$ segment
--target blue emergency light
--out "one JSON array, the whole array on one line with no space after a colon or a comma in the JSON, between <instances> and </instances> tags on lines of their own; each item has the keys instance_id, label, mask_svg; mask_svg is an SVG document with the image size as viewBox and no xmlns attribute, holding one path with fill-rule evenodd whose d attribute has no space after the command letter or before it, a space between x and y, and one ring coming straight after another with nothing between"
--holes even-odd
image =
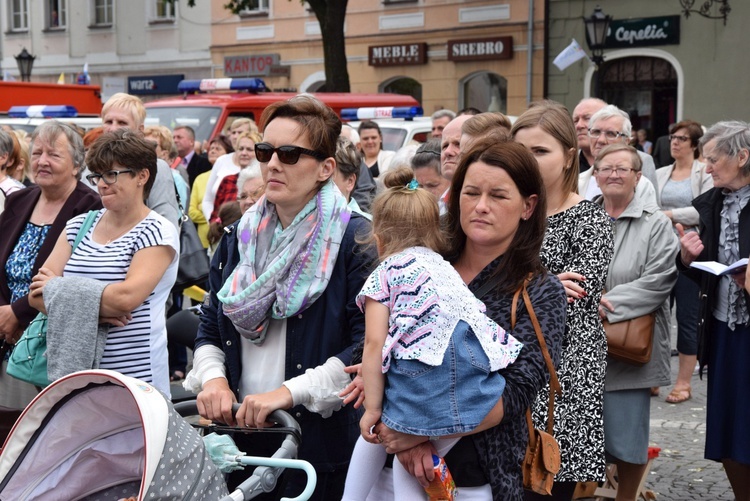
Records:
<instances>
[{"instance_id":1,"label":"blue emergency light","mask_svg":"<svg viewBox=\"0 0 750 501\"><path fill-rule=\"evenodd\" d=\"M177 85L180 92L192 93L201 91L203 92L217 90L225 90L242 91L259 92L266 91L267 88L263 80L259 78L220 78L216 79L190 80L183 80Z\"/></svg>"},{"instance_id":2,"label":"blue emergency light","mask_svg":"<svg viewBox=\"0 0 750 501\"><path fill-rule=\"evenodd\" d=\"M14 118L73 118L78 116L77 110L74 106L66 105L34 105L30 106L11 106L8 112L8 116Z\"/></svg>"},{"instance_id":3,"label":"blue emergency light","mask_svg":"<svg viewBox=\"0 0 750 501\"><path fill-rule=\"evenodd\" d=\"M375 107L347 108L341 110L341 118L348 121L359 120L365 120L381 118L399 118L408 120L423 115L423 109L418 106L413 106L409 107Z\"/></svg>"}]
</instances>

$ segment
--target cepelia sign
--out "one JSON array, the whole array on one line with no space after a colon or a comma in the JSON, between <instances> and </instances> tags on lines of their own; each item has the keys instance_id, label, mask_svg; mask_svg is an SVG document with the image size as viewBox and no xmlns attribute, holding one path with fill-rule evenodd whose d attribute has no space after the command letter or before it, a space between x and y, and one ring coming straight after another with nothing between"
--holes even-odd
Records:
<instances>
[{"instance_id":1,"label":"cepelia sign","mask_svg":"<svg viewBox=\"0 0 750 501\"><path fill-rule=\"evenodd\" d=\"M642 47L661 45L680 44L680 16L665 16L661 17L644 18L623 20L612 20L609 26L608 33L605 43L605 48L619 48Z\"/></svg>"}]
</instances>

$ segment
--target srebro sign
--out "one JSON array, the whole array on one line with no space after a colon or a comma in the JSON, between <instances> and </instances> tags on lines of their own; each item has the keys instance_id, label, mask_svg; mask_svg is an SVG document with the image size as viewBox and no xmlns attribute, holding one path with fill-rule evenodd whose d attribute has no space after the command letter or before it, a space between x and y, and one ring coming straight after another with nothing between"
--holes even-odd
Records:
<instances>
[{"instance_id":1,"label":"srebro sign","mask_svg":"<svg viewBox=\"0 0 750 501\"><path fill-rule=\"evenodd\" d=\"M605 48L618 48L641 47L660 45L679 44L680 34L680 16L666 16L662 17L645 18L622 20L611 20L607 37L605 41Z\"/></svg>"},{"instance_id":2,"label":"srebro sign","mask_svg":"<svg viewBox=\"0 0 750 501\"><path fill-rule=\"evenodd\" d=\"M277 52L273 54L263 54L239 56L228 56L224 58L224 76L229 77L246 77L269 76L271 72L271 67L279 65L280 56Z\"/></svg>"},{"instance_id":3,"label":"srebro sign","mask_svg":"<svg viewBox=\"0 0 750 501\"><path fill-rule=\"evenodd\" d=\"M484 39L456 40L449 40L447 43L447 54L448 60L455 61L476 61L485 60L508 59L512 58L513 50L513 39L509 36Z\"/></svg>"},{"instance_id":4,"label":"srebro sign","mask_svg":"<svg viewBox=\"0 0 750 501\"><path fill-rule=\"evenodd\" d=\"M377 67L382 66L395 66L400 65L423 64L427 62L426 54L427 54L427 43L413 43L413 44L370 46L368 52L368 65Z\"/></svg>"}]
</instances>

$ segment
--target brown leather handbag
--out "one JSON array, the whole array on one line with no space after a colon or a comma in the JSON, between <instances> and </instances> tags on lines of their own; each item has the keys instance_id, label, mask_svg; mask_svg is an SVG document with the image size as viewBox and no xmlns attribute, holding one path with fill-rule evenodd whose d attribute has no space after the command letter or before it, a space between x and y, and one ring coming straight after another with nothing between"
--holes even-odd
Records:
<instances>
[{"instance_id":1,"label":"brown leather handbag","mask_svg":"<svg viewBox=\"0 0 750 501\"><path fill-rule=\"evenodd\" d=\"M537 429L533 426L530 409L526 413L526 419L529 432L529 439L526 452L522 466L524 488L543 495L551 495L554 477L560 468L561 460L559 446L553 435L554 411L554 402L555 394L561 394L561 387L537 318L533 309L526 287L527 279L521 288L517 290L514 296L511 314L511 327L515 328L516 312L519 295L523 293L523 299L530 317L550 375L549 407L547 425L547 432Z\"/></svg>"},{"instance_id":2,"label":"brown leather handbag","mask_svg":"<svg viewBox=\"0 0 750 501\"><path fill-rule=\"evenodd\" d=\"M617 360L633 365L643 366L651 359L655 321L655 312L627 320L614 323L603 320L602 323L606 333L609 356Z\"/></svg>"}]
</instances>

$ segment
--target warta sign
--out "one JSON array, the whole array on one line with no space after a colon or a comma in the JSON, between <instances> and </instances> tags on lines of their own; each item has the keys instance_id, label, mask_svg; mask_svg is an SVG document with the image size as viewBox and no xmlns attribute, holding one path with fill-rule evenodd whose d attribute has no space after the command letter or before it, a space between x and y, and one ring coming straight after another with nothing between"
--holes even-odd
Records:
<instances>
[{"instance_id":1,"label":"warta sign","mask_svg":"<svg viewBox=\"0 0 750 501\"><path fill-rule=\"evenodd\" d=\"M513 52L513 39L509 36L504 37L497 37L485 39L455 40L449 40L447 43L447 59L456 62L507 59L512 58Z\"/></svg>"},{"instance_id":2,"label":"warta sign","mask_svg":"<svg viewBox=\"0 0 750 501\"><path fill-rule=\"evenodd\" d=\"M427 62L427 43L414 43L412 44L370 46L368 52L368 65L378 67L423 64Z\"/></svg>"}]
</instances>

